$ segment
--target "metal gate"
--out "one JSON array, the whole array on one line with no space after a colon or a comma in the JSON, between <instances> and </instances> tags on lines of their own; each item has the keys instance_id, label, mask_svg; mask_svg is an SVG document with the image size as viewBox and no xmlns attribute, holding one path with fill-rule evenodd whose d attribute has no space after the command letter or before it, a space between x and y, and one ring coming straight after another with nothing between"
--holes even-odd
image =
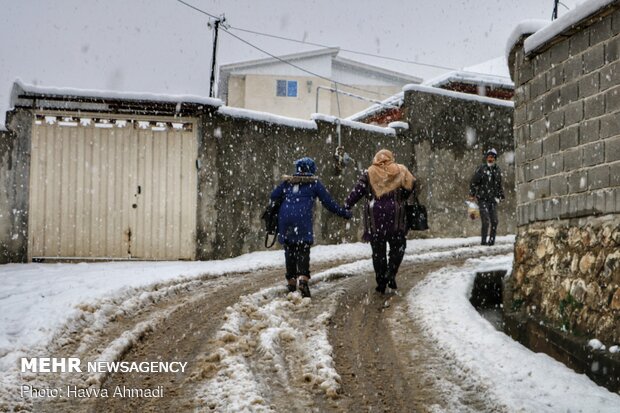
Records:
<instances>
[{"instance_id":1,"label":"metal gate","mask_svg":"<svg viewBox=\"0 0 620 413\"><path fill-rule=\"evenodd\" d=\"M35 115L32 138L30 189L29 239L29 258L132 259L195 259L195 238L197 195L197 142L194 120L111 116L41 112Z\"/></svg>"}]
</instances>

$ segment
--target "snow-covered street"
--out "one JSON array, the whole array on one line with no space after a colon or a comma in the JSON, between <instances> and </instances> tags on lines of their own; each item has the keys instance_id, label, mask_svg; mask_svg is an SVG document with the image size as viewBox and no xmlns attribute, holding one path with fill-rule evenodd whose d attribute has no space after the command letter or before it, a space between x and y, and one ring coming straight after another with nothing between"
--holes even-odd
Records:
<instances>
[{"instance_id":1,"label":"snow-covered street","mask_svg":"<svg viewBox=\"0 0 620 413\"><path fill-rule=\"evenodd\" d=\"M175 408L184 411L355 411L368 410L449 412L484 411L613 412L620 403L620 398L545 355L534 354L494 329L468 302L476 271L512 268L512 237L503 237L495 247L476 246L476 239L411 240L399 276L399 289L384 296L375 293L369 247L363 243L313 248L312 300L285 292L282 274L283 259L281 251L255 253L224 261L183 263L120 263L3 265L4 295L0 298L2 340L0 366L2 370L1 408L6 409L69 411L83 410L106 411L122 408L124 402L141 411L160 411ZM177 361L189 363L184 373L19 373L20 357L78 357L85 361ZM107 389L109 397L22 398L19 391L23 385L41 388ZM113 389L118 387L163 389L163 398L112 398Z\"/></svg>"}]
</instances>

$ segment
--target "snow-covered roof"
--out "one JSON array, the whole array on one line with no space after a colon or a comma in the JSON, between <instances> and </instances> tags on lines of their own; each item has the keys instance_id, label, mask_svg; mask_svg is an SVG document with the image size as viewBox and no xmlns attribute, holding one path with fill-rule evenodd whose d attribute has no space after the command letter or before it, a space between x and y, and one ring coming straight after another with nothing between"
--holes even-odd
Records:
<instances>
[{"instance_id":1,"label":"snow-covered roof","mask_svg":"<svg viewBox=\"0 0 620 413\"><path fill-rule=\"evenodd\" d=\"M273 64L282 60L291 61L300 60L327 55L336 56L341 49L337 47L327 48L297 53L279 56L276 58L272 57L238 62L222 65L219 68L221 73L234 71L235 70L251 68L257 66Z\"/></svg>"},{"instance_id":2,"label":"snow-covered roof","mask_svg":"<svg viewBox=\"0 0 620 413\"><path fill-rule=\"evenodd\" d=\"M566 30L571 28L606 7L618 2L618 0L588 0L580 4L550 24L540 30L525 40L524 44L525 52L530 53L543 45Z\"/></svg>"},{"instance_id":3,"label":"snow-covered roof","mask_svg":"<svg viewBox=\"0 0 620 413\"><path fill-rule=\"evenodd\" d=\"M383 110L387 108L400 107L404 100L404 92L401 92L389 97L380 103L374 104L365 109L346 118L347 120L356 121L365 118Z\"/></svg>"},{"instance_id":4,"label":"snow-covered roof","mask_svg":"<svg viewBox=\"0 0 620 413\"><path fill-rule=\"evenodd\" d=\"M427 81L423 85L437 87L453 82L465 83L477 85L490 85L513 89L514 85L509 74L507 62L506 58L501 56L470 67L466 67L461 70L449 72Z\"/></svg>"},{"instance_id":5,"label":"snow-covered roof","mask_svg":"<svg viewBox=\"0 0 620 413\"><path fill-rule=\"evenodd\" d=\"M218 113L234 117L267 122L275 124L290 126L295 128L312 129L317 129L317 124L313 121L287 117L264 112L256 111L247 109L237 108L226 106L220 106L218 109Z\"/></svg>"},{"instance_id":6,"label":"snow-covered roof","mask_svg":"<svg viewBox=\"0 0 620 413\"><path fill-rule=\"evenodd\" d=\"M137 92L123 92L104 90L98 90L82 89L42 86L27 84L18 79L14 83L11 94L10 103L11 107L15 107L24 97L31 96L60 96L66 98L93 98L123 100L162 102L171 103L190 103L206 105L218 107L222 104L222 100L213 98L190 95L172 95Z\"/></svg>"},{"instance_id":7,"label":"snow-covered roof","mask_svg":"<svg viewBox=\"0 0 620 413\"><path fill-rule=\"evenodd\" d=\"M336 124L338 122L342 125L348 126L353 129L364 130L371 132L375 132L382 133L388 135L395 135L395 130L389 127L387 128L383 127L354 121L346 119L340 119L334 116L316 113L311 115L312 120L318 120Z\"/></svg>"},{"instance_id":8,"label":"snow-covered roof","mask_svg":"<svg viewBox=\"0 0 620 413\"><path fill-rule=\"evenodd\" d=\"M403 87L403 91L414 91L445 96L457 99L473 101L476 102L490 105L510 107L514 107L514 103L511 101L466 93L453 91L448 90L424 85L417 85L413 84L411 85L407 85Z\"/></svg>"},{"instance_id":9,"label":"snow-covered roof","mask_svg":"<svg viewBox=\"0 0 620 413\"><path fill-rule=\"evenodd\" d=\"M375 66L345 58L339 56L333 57L333 64L352 68L356 70L363 71L374 74L378 74L405 83L421 83L423 79L419 77L409 75Z\"/></svg>"}]
</instances>

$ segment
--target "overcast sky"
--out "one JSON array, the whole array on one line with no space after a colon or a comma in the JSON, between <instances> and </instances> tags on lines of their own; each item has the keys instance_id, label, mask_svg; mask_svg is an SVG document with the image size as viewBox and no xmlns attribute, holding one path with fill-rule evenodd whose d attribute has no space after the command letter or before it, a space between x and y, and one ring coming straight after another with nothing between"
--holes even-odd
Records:
<instances>
[{"instance_id":1,"label":"overcast sky","mask_svg":"<svg viewBox=\"0 0 620 413\"><path fill-rule=\"evenodd\" d=\"M3 124L13 81L17 77L28 83L49 86L174 94L208 95L213 32L207 25L209 17L174 0L0 0L0 124ZM225 14L231 32L269 52L278 55L316 49L316 47L256 35L233 29L239 28L417 62L455 68L470 66L504 54L507 37L519 21L535 18L550 19L554 0L183 0L213 15ZM263 53L221 31L217 63L223 64L266 57ZM444 72L438 69L341 52L341 56L428 79ZM582 0L563 0L570 9ZM560 16L567 11L560 6Z\"/></svg>"}]
</instances>

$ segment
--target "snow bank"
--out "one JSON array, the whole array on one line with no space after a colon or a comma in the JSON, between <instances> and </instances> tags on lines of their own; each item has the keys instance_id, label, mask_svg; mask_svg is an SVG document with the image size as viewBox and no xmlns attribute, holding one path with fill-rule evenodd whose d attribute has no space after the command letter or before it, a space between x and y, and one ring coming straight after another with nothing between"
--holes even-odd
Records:
<instances>
[{"instance_id":1,"label":"snow bank","mask_svg":"<svg viewBox=\"0 0 620 413\"><path fill-rule=\"evenodd\" d=\"M445 96L457 99L473 101L476 102L489 105L509 107L514 107L514 102L483 96L459 92L451 91L439 88L413 84L403 86L403 91L414 91Z\"/></svg>"},{"instance_id":2,"label":"snow bank","mask_svg":"<svg viewBox=\"0 0 620 413\"><path fill-rule=\"evenodd\" d=\"M512 268L512 255L470 260L465 266L458 268L448 267L431 274L408 294L409 315L421 323L427 336L437 344L437 349L467 372L468 380L486 384L499 403L510 407L511 411L534 412L618 412L620 397L595 384L584 375L578 374L546 355L534 353L495 329L489 322L482 318L469 302L474 278L476 272Z\"/></svg>"}]
</instances>

